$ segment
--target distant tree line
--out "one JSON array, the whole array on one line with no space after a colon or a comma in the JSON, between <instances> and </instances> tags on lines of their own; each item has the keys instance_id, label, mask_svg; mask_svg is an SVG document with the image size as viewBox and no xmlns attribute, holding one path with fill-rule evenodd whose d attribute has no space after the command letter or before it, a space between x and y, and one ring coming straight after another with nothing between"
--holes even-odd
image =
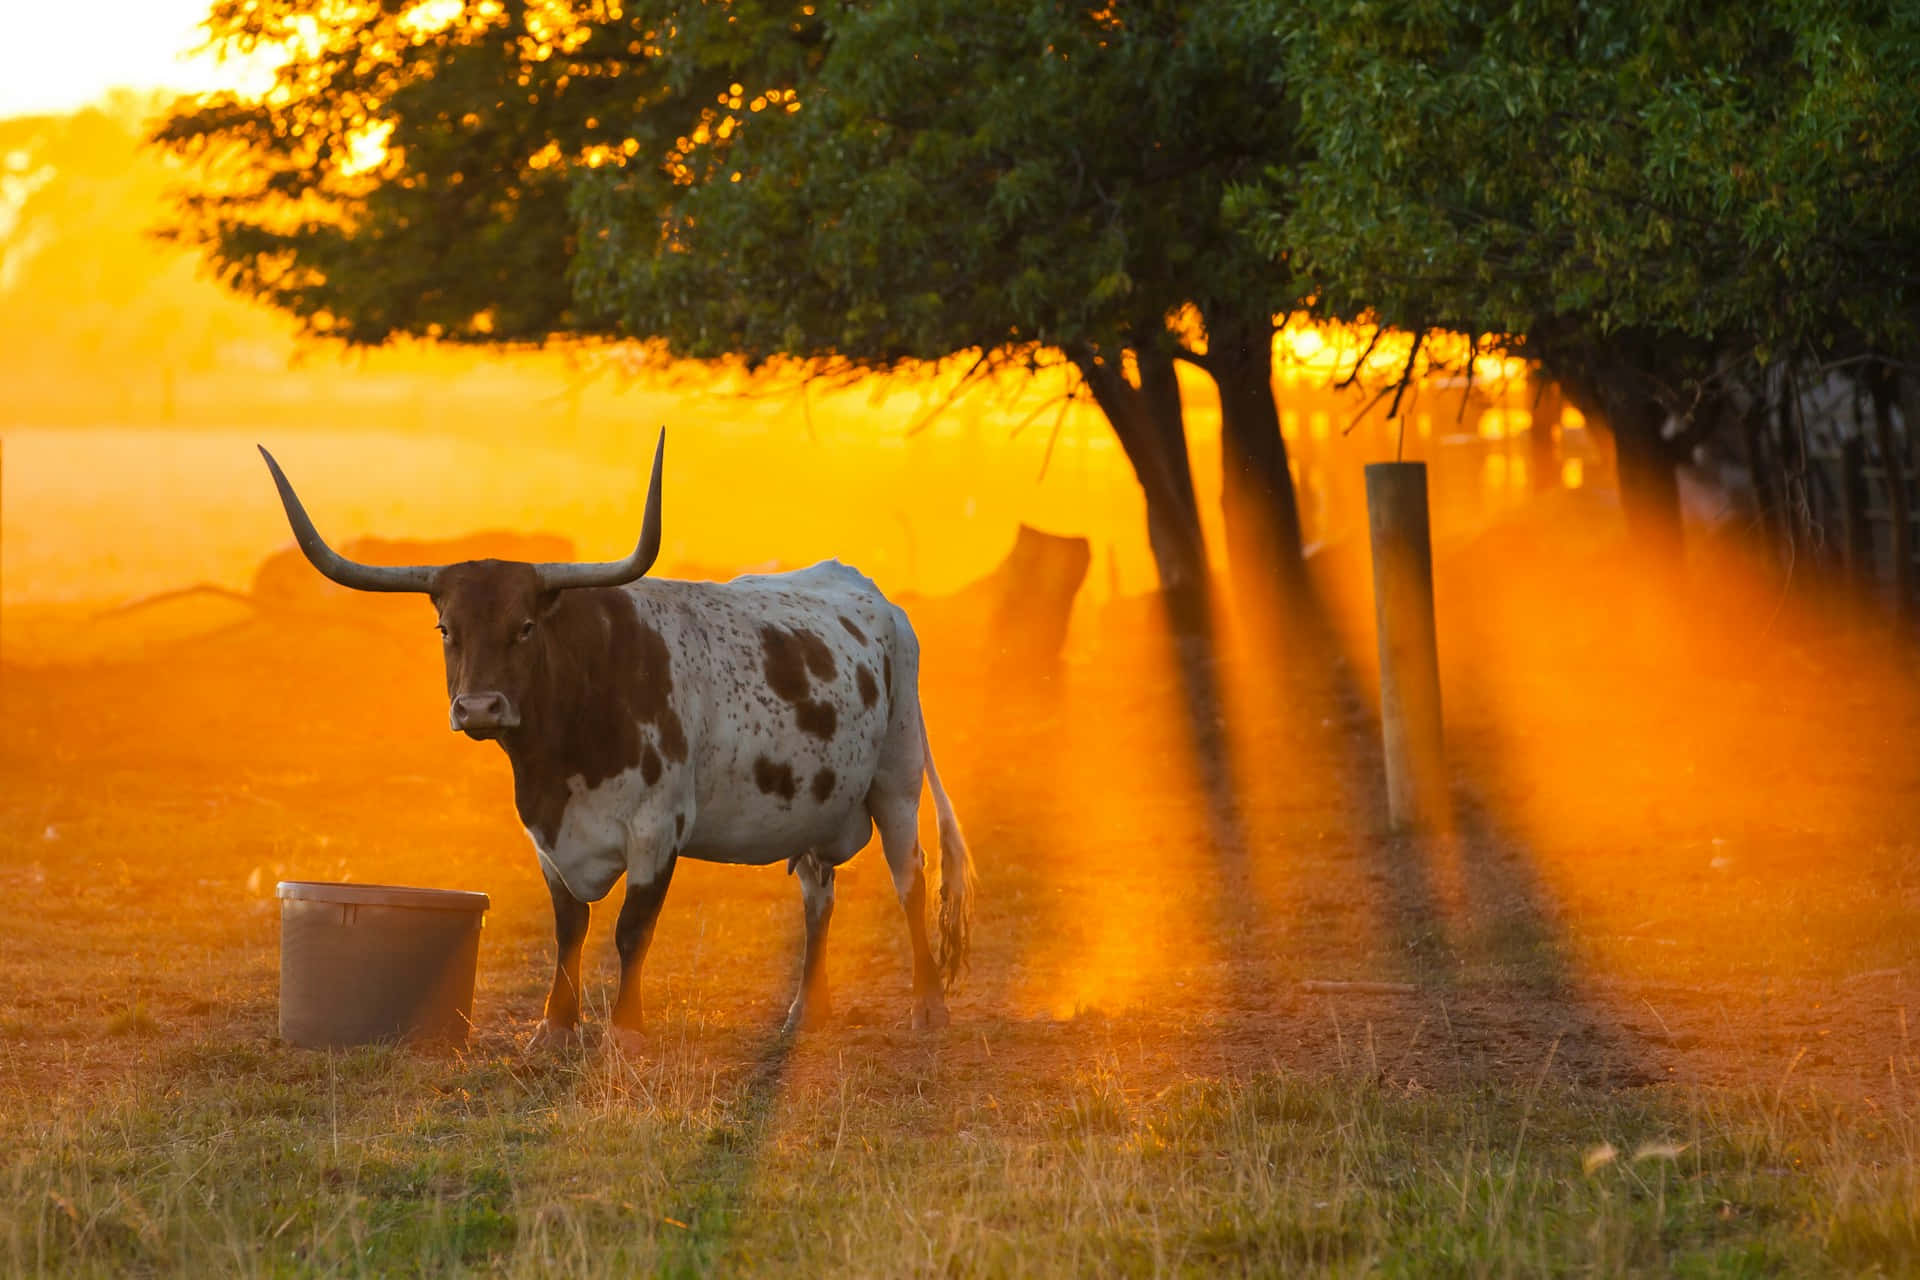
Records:
<instances>
[{"instance_id":1,"label":"distant tree line","mask_svg":"<svg viewBox=\"0 0 1920 1280\"><path fill-rule=\"evenodd\" d=\"M313 332L365 344L405 335L487 344L630 336L692 358L800 359L829 374L969 356L984 370L1067 361L1125 449L1145 496L1150 540L1164 587L1198 587L1207 565L1174 368L1185 361L1219 389L1226 558L1242 590L1299 583L1300 524L1272 387L1275 319L1298 313L1490 342L1532 359L1615 438L1630 528L1655 545L1678 538L1675 467L1706 439L1761 430L1788 439L1795 386L1839 372L1858 379L1886 423L1913 420L1920 243L1920 5L1844 0L1475 3L1470 0L1155 0L1097 7L1030 0L690 4L218 0L208 24L219 40L291 51L275 91L259 102L221 96L179 102L154 136L202 165L178 201L177 235L203 246L227 283L293 313ZM1780 537L1795 537L1784 478L1755 473Z\"/></svg>"}]
</instances>

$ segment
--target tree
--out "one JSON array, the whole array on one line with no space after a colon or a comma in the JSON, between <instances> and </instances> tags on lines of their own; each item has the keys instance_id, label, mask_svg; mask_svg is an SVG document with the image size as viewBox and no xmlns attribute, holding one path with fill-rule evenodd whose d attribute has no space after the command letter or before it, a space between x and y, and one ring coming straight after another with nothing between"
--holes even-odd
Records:
<instances>
[{"instance_id":1,"label":"tree","mask_svg":"<svg viewBox=\"0 0 1920 1280\"><path fill-rule=\"evenodd\" d=\"M1914 343L1920 112L1910 92L1919 44L1913 7L1860 1L1691 4L1677 0L1496 6L1471 0L1388 0L1299 10L1267 0L1250 5L1286 36L1313 158L1266 188L1244 187L1233 200L1268 253L1312 274L1330 306L1369 311L1396 327L1487 335L1534 358L1614 434L1630 527L1647 543L1674 545L1679 527L1674 468L1698 441L1777 391L1782 361L1813 369L1841 359L1895 360Z\"/></svg>"},{"instance_id":2,"label":"tree","mask_svg":"<svg viewBox=\"0 0 1920 1280\"><path fill-rule=\"evenodd\" d=\"M1245 27L1227 3L1149 3L1118 17L1031 0L820 6L794 4L541 6L482 2L457 11L293 0L221 0L211 21L215 34L240 44L283 43L293 51L276 92L258 103L222 98L181 106L156 136L211 163L184 203L181 233L204 245L229 283L297 314L314 332L372 344L402 333L469 342L541 341L557 336L643 336L688 357L803 358L816 370L874 370L973 353L983 369L1065 355L1113 426L1142 483L1156 558L1168 586L1200 583L1206 568L1173 363L1184 358L1221 386L1230 538L1235 564L1298 565L1299 527L1270 385L1272 316L1295 301L1286 274L1259 261L1220 210L1226 184L1286 155L1293 118L1267 71L1280 46ZM1183 342L1170 319L1197 310L1205 344Z\"/></svg>"},{"instance_id":3,"label":"tree","mask_svg":"<svg viewBox=\"0 0 1920 1280\"><path fill-rule=\"evenodd\" d=\"M606 325L576 309L568 272L579 238L569 207L573 176L585 166L634 162L666 192L673 181L665 156L745 67L803 69L817 25L798 4L757 9L753 44L706 6L625 8L613 2L575 8L488 0L458 7L298 0L217 0L207 24L214 40L246 52L271 47L288 52L273 90L258 101L226 93L181 101L155 132L156 141L205 163L196 181L182 190L174 234L203 246L224 282L289 312L312 334L370 346L401 335L480 344L540 342L558 336L603 336Z\"/></svg>"},{"instance_id":4,"label":"tree","mask_svg":"<svg viewBox=\"0 0 1920 1280\"><path fill-rule=\"evenodd\" d=\"M1230 558L1256 575L1299 564L1298 519L1271 392L1272 315L1295 304L1285 273L1259 267L1221 213L1221 197L1232 178L1284 157L1292 127L1290 107L1266 82L1278 45L1251 39L1225 6L1150 3L1115 15L1034 4L946 2L870 6L844 16L797 115L746 131L725 156L731 182L690 182L663 218L644 188L629 192L626 174L602 174L582 185L588 220L614 233L581 254L589 285L634 331L666 332L698 313L696 353L936 359L969 348L1016 360L1064 351L1125 445L1148 498L1150 528L1166 582L1192 581L1205 572L1172 362L1187 359L1220 386ZM1198 312L1205 343L1186 344L1167 322L1188 307Z\"/></svg>"}]
</instances>

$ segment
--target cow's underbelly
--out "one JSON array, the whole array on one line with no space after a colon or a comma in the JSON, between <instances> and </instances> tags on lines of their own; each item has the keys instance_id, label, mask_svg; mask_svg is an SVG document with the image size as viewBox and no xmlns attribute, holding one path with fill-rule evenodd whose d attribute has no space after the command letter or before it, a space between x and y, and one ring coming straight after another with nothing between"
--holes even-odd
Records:
<instances>
[{"instance_id":1,"label":"cow's underbelly","mask_svg":"<svg viewBox=\"0 0 1920 1280\"><path fill-rule=\"evenodd\" d=\"M795 776L789 788L783 775L768 791L749 779L731 779L692 804L686 774L678 769L651 785L636 768L589 789L577 775L569 780L570 796L551 846L530 830L543 863L581 901L599 901L624 873L648 879L676 851L683 857L721 863L764 866L814 851L837 863L851 857L867 844L873 827L865 804L867 772L841 759L842 768L823 798L814 789L824 763ZM681 817L692 809L691 830L686 830Z\"/></svg>"},{"instance_id":2,"label":"cow's underbelly","mask_svg":"<svg viewBox=\"0 0 1920 1280\"><path fill-rule=\"evenodd\" d=\"M697 860L746 865L766 865L816 851L835 861L844 861L866 844L871 832L871 820L866 811L863 797L859 803L823 806L802 801L785 810L770 807L756 798L743 799L733 806L721 805L700 814L682 851L682 855Z\"/></svg>"}]
</instances>

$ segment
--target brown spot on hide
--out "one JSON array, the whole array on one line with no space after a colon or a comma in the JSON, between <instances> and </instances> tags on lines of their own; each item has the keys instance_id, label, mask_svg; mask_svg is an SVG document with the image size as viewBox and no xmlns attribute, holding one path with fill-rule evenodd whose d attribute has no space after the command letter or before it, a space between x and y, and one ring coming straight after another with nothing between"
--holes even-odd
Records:
<instances>
[{"instance_id":1,"label":"brown spot on hide","mask_svg":"<svg viewBox=\"0 0 1920 1280\"><path fill-rule=\"evenodd\" d=\"M797 788L794 772L790 764L783 763L777 764L765 756L756 758L753 768L756 784L763 793L777 795L790 802L793 798Z\"/></svg>"},{"instance_id":2,"label":"brown spot on hide","mask_svg":"<svg viewBox=\"0 0 1920 1280\"><path fill-rule=\"evenodd\" d=\"M871 708L878 699L878 689L872 672L864 664L857 667L857 684L864 706Z\"/></svg>"},{"instance_id":3,"label":"brown spot on hide","mask_svg":"<svg viewBox=\"0 0 1920 1280\"><path fill-rule=\"evenodd\" d=\"M867 641L864 632L851 620L844 615L839 616L838 620L845 630L858 642L863 644Z\"/></svg>"},{"instance_id":4,"label":"brown spot on hide","mask_svg":"<svg viewBox=\"0 0 1920 1280\"><path fill-rule=\"evenodd\" d=\"M825 741L833 738L837 725L837 712L832 704L815 700L808 700L795 705L796 723L801 730Z\"/></svg>"},{"instance_id":5,"label":"brown spot on hide","mask_svg":"<svg viewBox=\"0 0 1920 1280\"><path fill-rule=\"evenodd\" d=\"M804 630L789 631L767 624L760 632L764 657L763 668L769 687L781 698L794 706L796 722L800 730L829 741L837 729L837 711L830 702L814 697L809 675L826 682L832 680L837 669L831 650L812 632Z\"/></svg>"},{"instance_id":6,"label":"brown spot on hide","mask_svg":"<svg viewBox=\"0 0 1920 1280\"><path fill-rule=\"evenodd\" d=\"M807 697L809 692L809 674L822 680L832 680L836 674L836 665L832 652L819 637L807 630L788 631L773 625L761 627L762 648L765 655L764 667L768 682L777 694L789 702L797 702Z\"/></svg>"},{"instance_id":7,"label":"brown spot on hide","mask_svg":"<svg viewBox=\"0 0 1920 1280\"><path fill-rule=\"evenodd\" d=\"M885 689L890 699L893 697L894 690L893 683L893 673L890 654L883 655L883 676Z\"/></svg>"},{"instance_id":8,"label":"brown spot on hide","mask_svg":"<svg viewBox=\"0 0 1920 1280\"><path fill-rule=\"evenodd\" d=\"M837 780L834 770L822 767L814 776L811 788L814 799L818 802L824 804L832 794Z\"/></svg>"},{"instance_id":9,"label":"brown spot on hide","mask_svg":"<svg viewBox=\"0 0 1920 1280\"><path fill-rule=\"evenodd\" d=\"M832 680L836 674L836 663L832 652L825 643L810 631L800 630L793 633L804 655L807 667L812 675L823 680Z\"/></svg>"},{"instance_id":10,"label":"brown spot on hide","mask_svg":"<svg viewBox=\"0 0 1920 1280\"><path fill-rule=\"evenodd\" d=\"M670 650L657 630L636 616L634 620L635 651L626 659L637 677L633 711L637 720L655 725L659 733L659 750L669 760L680 763L687 758L687 744L680 718L669 702L673 690Z\"/></svg>"},{"instance_id":11,"label":"brown spot on hide","mask_svg":"<svg viewBox=\"0 0 1920 1280\"><path fill-rule=\"evenodd\" d=\"M769 625L761 628L761 639L764 656L763 668L769 687L780 697L789 702L797 702L808 698L810 688L804 657L793 637L782 629Z\"/></svg>"},{"instance_id":12,"label":"brown spot on hide","mask_svg":"<svg viewBox=\"0 0 1920 1280\"><path fill-rule=\"evenodd\" d=\"M643 779L649 787L658 781L663 767L660 754L650 742L644 747L640 763Z\"/></svg>"}]
</instances>

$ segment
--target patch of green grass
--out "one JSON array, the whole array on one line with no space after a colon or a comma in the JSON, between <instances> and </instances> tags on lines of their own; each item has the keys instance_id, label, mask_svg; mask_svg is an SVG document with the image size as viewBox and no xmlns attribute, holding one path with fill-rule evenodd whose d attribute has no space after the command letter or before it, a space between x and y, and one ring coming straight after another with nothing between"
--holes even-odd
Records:
<instances>
[{"instance_id":1,"label":"patch of green grass","mask_svg":"<svg viewBox=\"0 0 1920 1280\"><path fill-rule=\"evenodd\" d=\"M135 1003L110 1015L105 1026L107 1034L117 1036L146 1036L154 1034L160 1030L159 1024L143 1003Z\"/></svg>"},{"instance_id":2,"label":"patch of green grass","mask_svg":"<svg viewBox=\"0 0 1920 1280\"><path fill-rule=\"evenodd\" d=\"M424 1059L397 1052L183 1051L150 1081L119 1086L83 1107L9 1116L0 1126L9 1154L0 1195L0 1269L10 1274L239 1273L780 1274L1359 1274L1446 1276L1660 1273L1696 1276L1757 1276L1837 1268L1898 1273L1920 1267L1920 1125L1911 1117L1799 1095L1507 1087L1408 1092L1364 1080L1275 1073L1142 1089L1111 1061L1013 1099L938 1078L904 1089L889 1050L837 1051L837 1071L726 1070L673 1046L637 1069L601 1057Z\"/></svg>"}]
</instances>

